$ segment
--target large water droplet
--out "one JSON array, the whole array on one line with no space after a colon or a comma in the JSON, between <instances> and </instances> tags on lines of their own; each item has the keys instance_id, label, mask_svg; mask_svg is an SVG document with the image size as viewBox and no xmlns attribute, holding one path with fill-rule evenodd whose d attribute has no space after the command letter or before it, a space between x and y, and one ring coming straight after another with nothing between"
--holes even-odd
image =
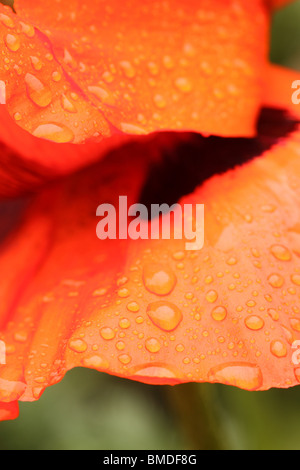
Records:
<instances>
[{"instance_id":1,"label":"large water droplet","mask_svg":"<svg viewBox=\"0 0 300 470\"><path fill-rule=\"evenodd\" d=\"M171 331L178 327L179 323L181 322L183 317L181 310L177 306L170 302L164 301L158 301L152 303L148 305L147 309L147 313L152 322L157 326L162 329L166 331Z\"/></svg>"},{"instance_id":2,"label":"large water droplet","mask_svg":"<svg viewBox=\"0 0 300 470\"><path fill-rule=\"evenodd\" d=\"M81 339L78 339L74 338L69 341L69 348L75 352L82 353L86 351L87 349L87 345L85 341Z\"/></svg>"},{"instance_id":3,"label":"large water droplet","mask_svg":"<svg viewBox=\"0 0 300 470\"><path fill-rule=\"evenodd\" d=\"M263 383L263 379L262 374L260 369L257 365L253 364L243 363L228 363L211 369L208 375L208 380L211 382L216 382L238 387L247 390L252 391L257 390L261 387Z\"/></svg>"},{"instance_id":4,"label":"large water droplet","mask_svg":"<svg viewBox=\"0 0 300 470\"><path fill-rule=\"evenodd\" d=\"M74 138L73 132L67 127L61 124L53 123L40 124L33 132L33 135L36 137L42 138L58 143L65 143L72 142Z\"/></svg>"},{"instance_id":5,"label":"large water droplet","mask_svg":"<svg viewBox=\"0 0 300 470\"><path fill-rule=\"evenodd\" d=\"M107 340L111 340L114 339L115 335L115 333L113 329L109 327L102 327L100 331L100 335L101 335L103 339Z\"/></svg>"},{"instance_id":6,"label":"large water droplet","mask_svg":"<svg viewBox=\"0 0 300 470\"><path fill-rule=\"evenodd\" d=\"M42 83L38 78L31 74L27 73L24 78L26 83L27 93L29 97L37 106L42 107L47 107L51 103L52 99L52 94L50 88Z\"/></svg>"},{"instance_id":7,"label":"large water droplet","mask_svg":"<svg viewBox=\"0 0 300 470\"><path fill-rule=\"evenodd\" d=\"M250 316L248 316L245 320L245 325L251 330L252 330L256 331L261 329L264 327L264 323L263 319L258 316L254 315Z\"/></svg>"},{"instance_id":8,"label":"large water droplet","mask_svg":"<svg viewBox=\"0 0 300 470\"><path fill-rule=\"evenodd\" d=\"M268 277L268 281L271 286L275 288L279 288L283 286L284 282L284 278L280 275L275 273L273 274L272 274Z\"/></svg>"},{"instance_id":9,"label":"large water droplet","mask_svg":"<svg viewBox=\"0 0 300 470\"><path fill-rule=\"evenodd\" d=\"M108 369L109 365L109 363L107 359L102 356L98 355L93 355L93 356L86 358L85 357L82 361L83 366L94 369L99 370L104 370Z\"/></svg>"},{"instance_id":10,"label":"large water droplet","mask_svg":"<svg viewBox=\"0 0 300 470\"><path fill-rule=\"evenodd\" d=\"M8 48L9 49L13 52L15 52L19 50L20 46L21 45L19 36L15 34L7 34L5 38L5 43Z\"/></svg>"},{"instance_id":11,"label":"large water droplet","mask_svg":"<svg viewBox=\"0 0 300 470\"><path fill-rule=\"evenodd\" d=\"M279 245L273 245L270 249L271 252L276 259L283 261L290 261L291 259L291 254L290 252L285 246L281 245L277 244Z\"/></svg>"},{"instance_id":12,"label":"large water droplet","mask_svg":"<svg viewBox=\"0 0 300 470\"><path fill-rule=\"evenodd\" d=\"M286 357L287 355L287 350L286 346L282 341L278 340L273 340L270 346L271 353L275 356L279 358Z\"/></svg>"},{"instance_id":13,"label":"large water droplet","mask_svg":"<svg viewBox=\"0 0 300 470\"><path fill-rule=\"evenodd\" d=\"M122 354L118 356L119 361L123 364L126 365L130 363L132 359L130 355L126 354Z\"/></svg>"},{"instance_id":14,"label":"large water droplet","mask_svg":"<svg viewBox=\"0 0 300 470\"><path fill-rule=\"evenodd\" d=\"M146 288L151 292L157 295L167 295L172 291L175 286L177 280L175 275L171 269L167 266L162 265L152 263L154 264L148 264L144 267L143 274L143 280Z\"/></svg>"},{"instance_id":15,"label":"large water droplet","mask_svg":"<svg viewBox=\"0 0 300 470\"><path fill-rule=\"evenodd\" d=\"M207 292L206 296L206 300L211 303L213 303L217 300L218 296L217 292L215 290L211 290Z\"/></svg>"},{"instance_id":16,"label":"large water droplet","mask_svg":"<svg viewBox=\"0 0 300 470\"><path fill-rule=\"evenodd\" d=\"M222 321L226 318L227 314L227 311L225 307L221 306L218 306L214 308L211 313L213 319L217 321Z\"/></svg>"},{"instance_id":17,"label":"large water droplet","mask_svg":"<svg viewBox=\"0 0 300 470\"><path fill-rule=\"evenodd\" d=\"M145 346L148 351L152 353L156 353L161 349L161 345L159 341L155 338L148 338L145 342Z\"/></svg>"}]
</instances>

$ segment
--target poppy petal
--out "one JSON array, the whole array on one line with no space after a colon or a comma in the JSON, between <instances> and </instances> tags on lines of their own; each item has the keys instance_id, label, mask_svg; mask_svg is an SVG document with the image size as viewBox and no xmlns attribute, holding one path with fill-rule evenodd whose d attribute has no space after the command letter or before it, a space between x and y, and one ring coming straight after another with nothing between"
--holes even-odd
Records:
<instances>
[{"instance_id":1,"label":"poppy petal","mask_svg":"<svg viewBox=\"0 0 300 470\"><path fill-rule=\"evenodd\" d=\"M9 272L11 277L1 284L1 340L5 342L7 350L7 364L1 366L0 401L36 400L46 387L59 381L71 367L84 366L146 383L171 384L193 381L220 382L250 390L263 390L273 387L288 387L299 383L299 367L293 363L295 341L300 340L300 312L297 303L300 286L300 267L299 263L300 225L298 206L300 195L299 129L287 138L275 139L273 123L259 138L274 141L270 150L263 155L221 175L215 175L195 190L193 194L181 198L180 205L205 203L205 247L199 251L187 251L183 240L98 240L95 231L98 220L95 216L96 207L103 202L115 205L118 215L119 195L128 195L128 206L138 201L154 152L172 145L172 134L156 136L146 146L142 143L129 145L109 156L107 160L44 191L33 202L19 231L3 245L0 260L1 272ZM220 148L226 144L221 138ZM247 148L251 142L245 139Z\"/></svg>"},{"instance_id":2,"label":"poppy petal","mask_svg":"<svg viewBox=\"0 0 300 470\"><path fill-rule=\"evenodd\" d=\"M29 39L35 46L36 57L46 65L40 70L33 70L25 40L20 35L20 50L26 58L26 63L19 72L19 80L9 87L8 104L11 114L15 113L16 96L25 88L24 72L30 73L29 88L34 89L36 80L50 86L53 95L62 98L65 84L69 87L76 86L102 116L118 130L130 134L142 134L160 130L190 130L223 136L254 135L256 118L261 99L260 78L267 55L268 33L268 18L262 0L247 2L239 0L214 1L166 2L148 0L142 4L137 0L117 1L84 1L72 0L65 2L58 0L54 2L19 0L14 5L20 19L37 29L36 38ZM26 121L20 120L18 124L42 137L43 132L36 132L36 126L44 125L46 111L53 110L58 124L62 113L60 106L46 105L50 99L50 92L31 95L44 106L34 119L34 127L29 114ZM94 135L94 117L90 121L90 128L81 133L72 127L72 132L77 140L82 140L88 134ZM52 75L57 70L64 76L61 82L53 82ZM15 63L19 58L20 51L9 52ZM54 53L53 61L49 64L47 47ZM67 91L68 107L75 105L70 97L71 90ZM76 121L76 116L68 116L70 122ZM3 33L7 35L7 27L3 26ZM100 126L98 132L108 132ZM91 112L90 108L82 114Z\"/></svg>"},{"instance_id":3,"label":"poppy petal","mask_svg":"<svg viewBox=\"0 0 300 470\"><path fill-rule=\"evenodd\" d=\"M19 408L18 403L16 400L15 402L5 403L0 403L0 421L8 420L12 420L17 418L19 414Z\"/></svg>"}]
</instances>

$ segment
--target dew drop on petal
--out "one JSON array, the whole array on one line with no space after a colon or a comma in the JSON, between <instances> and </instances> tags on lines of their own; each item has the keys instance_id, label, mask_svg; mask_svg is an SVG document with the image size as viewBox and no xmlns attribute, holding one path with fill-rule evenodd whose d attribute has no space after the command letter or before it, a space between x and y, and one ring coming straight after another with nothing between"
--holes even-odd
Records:
<instances>
[{"instance_id":1,"label":"dew drop on petal","mask_svg":"<svg viewBox=\"0 0 300 470\"><path fill-rule=\"evenodd\" d=\"M25 24L27 23L20 22L20 24L22 29L22 33L24 33L27 37L32 38L35 34L35 30L33 26L31 25Z\"/></svg>"},{"instance_id":2,"label":"dew drop on petal","mask_svg":"<svg viewBox=\"0 0 300 470\"><path fill-rule=\"evenodd\" d=\"M270 346L271 353L275 356L279 358L286 357L287 355L287 350L286 346L282 341L278 340L273 340Z\"/></svg>"},{"instance_id":3,"label":"dew drop on petal","mask_svg":"<svg viewBox=\"0 0 300 470\"><path fill-rule=\"evenodd\" d=\"M145 286L148 291L157 295L166 295L170 293L174 288L177 280L175 275L172 270L168 266L164 266L157 264L148 264L144 267L143 274L143 281Z\"/></svg>"},{"instance_id":4,"label":"dew drop on petal","mask_svg":"<svg viewBox=\"0 0 300 470\"><path fill-rule=\"evenodd\" d=\"M214 308L211 313L212 317L215 321L222 321L226 318L227 314L227 311L225 307L221 306L218 306Z\"/></svg>"},{"instance_id":5,"label":"dew drop on petal","mask_svg":"<svg viewBox=\"0 0 300 470\"><path fill-rule=\"evenodd\" d=\"M61 124L53 123L40 124L33 132L33 135L36 137L42 138L58 143L65 143L72 142L74 138L73 132L66 126Z\"/></svg>"},{"instance_id":6,"label":"dew drop on petal","mask_svg":"<svg viewBox=\"0 0 300 470\"><path fill-rule=\"evenodd\" d=\"M218 296L217 292L215 290L211 290L207 292L206 296L206 300L211 303L213 303L217 300Z\"/></svg>"},{"instance_id":7,"label":"dew drop on petal","mask_svg":"<svg viewBox=\"0 0 300 470\"><path fill-rule=\"evenodd\" d=\"M126 318L121 318L119 322L119 326L123 329L127 329L129 328L131 324L129 320Z\"/></svg>"},{"instance_id":8,"label":"dew drop on petal","mask_svg":"<svg viewBox=\"0 0 300 470\"><path fill-rule=\"evenodd\" d=\"M15 34L7 34L5 38L5 43L9 50L10 50L13 52L15 52L19 50L21 44L19 36Z\"/></svg>"},{"instance_id":9,"label":"dew drop on petal","mask_svg":"<svg viewBox=\"0 0 300 470\"><path fill-rule=\"evenodd\" d=\"M109 368L109 363L107 359L102 356L98 355L94 355L83 359L82 362L83 366L85 367L94 369L99 370L105 370Z\"/></svg>"},{"instance_id":10,"label":"dew drop on petal","mask_svg":"<svg viewBox=\"0 0 300 470\"><path fill-rule=\"evenodd\" d=\"M270 308L271 309L267 309L269 310L267 311L269 315L272 319L272 320L277 321L279 320L279 316L278 312L274 309Z\"/></svg>"},{"instance_id":11,"label":"dew drop on petal","mask_svg":"<svg viewBox=\"0 0 300 470\"><path fill-rule=\"evenodd\" d=\"M296 368L294 371L296 379L300 384L300 368Z\"/></svg>"},{"instance_id":12,"label":"dew drop on petal","mask_svg":"<svg viewBox=\"0 0 300 470\"><path fill-rule=\"evenodd\" d=\"M7 15L1 13L0 16L0 20L2 23L4 25L9 28L14 28L15 24L11 17Z\"/></svg>"},{"instance_id":13,"label":"dew drop on petal","mask_svg":"<svg viewBox=\"0 0 300 470\"><path fill-rule=\"evenodd\" d=\"M164 301L158 301L152 303L148 305L147 309L147 313L152 322L157 326L163 330L167 331L171 331L178 327L179 323L181 322L183 317L180 309L174 304L170 302Z\"/></svg>"},{"instance_id":14,"label":"dew drop on petal","mask_svg":"<svg viewBox=\"0 0 300 470\"><path fill-rule=\"evenodd\" d=\"M75 105L68 98L64 93L61 97L61 103L64 110L70 113L77 113L77 110Z\"/></svg>"},{"instance_id":15,"label":"dew drop on petal","mask_svg":"<svg viewBox=\"0 0 300 470\"><path fill-rule=\"evenodd\" d=\"M139 311L140 310L140 306L137 302L133 301L127 304L127 309L131 312L135 313Z\"/></svg>"},{"instance_id":16,"label":"dew drop on petal","mask_svg":"<svg viewBox=\"0 0 300 470\"><path fill-rule=\"evenodd\" d=\"M292 318L291 320L290 318L290 323L292 328L293 328L294 331L300 332L300 318Z\"/></svg>"},{"instance_id":17,"label":"dew drop on petal","mask_svg":"<svg viewBox=\"0 0 300 470\"><path fill-rule=\"evenodd\" d=\"M24 77L26 85L27 93L29 97L37 106L42 107L46 107L51 103L52 99L52 94L50 88L42 83L38 78L28 72Z\"/></svg>"},{"instance_id":18,"label":"dew drop on petal","mask_svg":"<svg viewBox=\"0 0 300 470\"><path fill-rule=\"evenodd\" d=\"M123 364L126 365L130 363L132 359L130 355L126 354L122 354L118 356L119 361Z\"/></svg>"},{"instance_id":19,"label":"dew drop on petal","mask_svg":"<svg viewBox=\"0 0 300 470\"><path fill-rule=\"evenodd\" d=\"M208 380L211 382L216 382L238 387L246 390L253 391L258 389L262 386L263 382L263 377L260 369L257 365L244 363L228 363L223 365L212 368L208 374Z\"/></svg>"},{"instance_id":20,"label":"dew drop on petal","mask_svg":"<svg viewBox=\"0 0 300 470\"><path fill-rule=\"evenodd\" d=\"M100 329L100 334L103 339L107 340L111 340L115 338L115 333L113 329L109 327L104 327Z\"/></svg>"},{"instance_id":21,"label":"dew drop on petal","mask_svg":"<svg viewBox=\"0 0 300 470\"><path fill-rule=\"evenodd\" d=\"M148 338L145 342L145 346L148 351L152 353L156 353L161 349L161 345L159 341L155 338Z\"/></svg>"},{"instance_id":22,"label":"dew drop on petal","mask_svg":"<svg viewBox=\"0 0 300 470\"><path fill-rule=\"evenodd\" d=\"M245 325L246 325L248 329L256 331L262 329L264 326L264 322L262 318L258 316L254 315L250 316L248 316L245 320Z\"/></svg>"},{"instance_id":23,"label":"dew drop on petal","mask_svg":"<svg viewBox=\"0 0 300 470\"><path fill-rule=\"evenodd\" d=\"M192 88L192 85L188 78L182 77L180 77L175 80L175 85L178 90L184 93L188 93L191 92Z\"/></svg>"},{"instance_id":24,"label":"dew drop on petal","mask_svg":"<svg viewBox=\"0 0 300 470\"><path fill-rule=\"evenodd\" d=\"M277 244L279 245L273 245L270 249L271 252L273 256L277 259L281 261L290 261L291 259L291 254L290 252L285 246L281 245Z\"/></svg>"},{"instance_id":25,"label":"dew drop on petal","mask_svg":"<svg viewBox=\"0 0 300 470\"><path fill-rule=\"evenodd\" d=\"M87 350L87 346L86 342L81 339L78 339L74 338L69 341L69 348L75 352L82 353L86 351Z\"/></svg>"},{"instance_id":26,"label":"dew drop on petal","mask_svg":"<svg viewBox=\"0 0 300 470\"><path fill-rule=\"evenodd\" d=\"M295 274L291 275L291 280L295 285L300 286L300 274Z\"/></svg>"},{"instance_id":27,"label":"dew drop on petal","mask_svg":"<svg viewBox=\"0 0 300 470\"><path fill-rule=\"evenodd\" d=\"M268 281L271 286L275 288L279 288L283 286L284 282L284 278L280 275L275 273L273 274L272 274L268 277Z\"/></svg>"}]
</instances>

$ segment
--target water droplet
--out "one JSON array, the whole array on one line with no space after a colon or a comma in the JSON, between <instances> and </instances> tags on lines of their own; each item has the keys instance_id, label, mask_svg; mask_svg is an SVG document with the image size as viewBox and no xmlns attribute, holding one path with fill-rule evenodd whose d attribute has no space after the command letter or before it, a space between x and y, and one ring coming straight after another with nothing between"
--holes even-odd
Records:
<instances>
[{"instance_id":1,"label":"water droplet","mask_svg":"<svg viewBox=\"0 0 300 470\"><path fill-rule=\"evenodd\" d=\"M225 307L221 306L218 306L214 308L211 313L213 319L217 321L222 321L226 318L227 314L227 311Z\"/></svg>"},{"instance_id":2,"label":"water droplet","mask_svg":"<svg viewBox=\"0 0 300 470\"><path fill-rule=\"evenodd\" d=\"M35 30L33 26L31 25L25 24L27 23L20 22L21 27L22 29L22 33L23 33L28 37L32 38L35 34Z\"/></svg>"},{"instance_id":3,"label":"water droplet","mask_svg":"<svg viewBox=\"0 0 300 470\"><path fill-rule=\"evenodd\" d=\"M88 89L96 98L104 104L106 104L112 106L115 104L115 98L112 93L98 86L89 86Z\"/></svg>"},{"instance_id":4,"label":"water droplet","mask_svg":"<svg viewBox=\"0 0 300 470\"><path fill-rule=\"evenodd\" d=\"M300 274L295 274L291 275L291 280L295 285L300 286Z\"/></svg>"},{"instance_id":5,"label":"water droplet","mask_svg":"<svg viewBox=\"0 0 300 470\"><path fill-rule=\"evenodd\" d=\"M47 107L51 103L52 99L52 94L50 88L42 83L40 80L33 75L28 72L25 76L25 80L27 91L29 97L37 106L42 107Z\"/></svg>"},{"instance_id":6,"label":"water droplet","mask_svg":"<svg viewBox=\"0 0 300 470\"><path fill-rule=\"evenodd\" d=\"M126 318L121 318L119 322L119 326L123 329L127 329L129 328L131 324L129 320Z\"/></svg>"},{"instance_id":7,"label":"water droplet","mask_svg":"<svg viewBox=\"0 0 300 470\"><path fill-rule=\"evenodd\" d=\"M184 251L177 251L179 252L174 252L172 255L173 259L177 261L180 261L184 259L185 255Z\"/></svg>"},{"instance_id":8,"label":"water droplet","mask_svg":"<svg viewBox=\"0 0 300 470\"><path fill-rule=\"evenodd\" d=\"M65 143L72 142L74 138L73 132L67 127L63 125L55 123L47 123L39 125L33 132L33 135L36 137L42 138L58 143Z\"/></svg>"},{"instance_id":9,"label":"water droplet","mask_svg":"<svg viewBox=\"0 0 300 470\"><path fill-rule=\"evenodd\" d=\"M274 309L270 308L269 310L268 308L268 312L269 316L273 319L271 320L277 321L279 320L279 316L278 312Z\"/></svg>"},{"instance_id":10,"label":"water droplet","mask_svg":"<svg viewBox=\"0 0 300 470\"><path fill-rule=\"evenodd\" d=\"M128 303L127 305L127 309L131 312L135 313L139 311L140 309L140 307L138 303L133 301L133 302Z\"/></svg>"},{"instance_id":11,"label":"water droplet","mask_svg":"<svg viewBox=\"0 0 300 470\"><path fill-rule=\"evenodd\" d=\"M221 365L211 369L208 375L208 380L211 382L215 382L238 387L246 390L253 391L257 390L261 387L263 383L263 379L262 374L260 369L257 365L253 364L243 363L226 363L228 364Z\"/></svg>"},{"instance_id":12,"label":"water droplet","mask_svg":"<svg viewBox=\"0 0 300 470\"><path fill-rule=\"evenodd\" d=\"M122 122L124 123L120 123L120 127L121 131L128 134L137 135L145 135L147 132L141 127L134 124L126 123Z\"/></svg>"},{"instance_id":13,"label":"water droplet","mask_svg":"<svg viewBox=\"0 0 300 470\"><path fill-rule=\"evenodd\" d=\"M114 77L112 73L108 71L105 71L102 75L102 77L107 84L108 82L108 84L113 82L114 81Z\"/></svg>"},{"instance_id":14,"label":"water droplet","mask_svg":"<svg viewBox=\"0 0 300 470\"><path fill-rule=\"evenodd\" d=\"M102 327L100 331L100 335L101 335L103 339L107 340L111 340L115 338L115 333L113 329L109 327Z\"/></svg>"},{"instance_id":15,"label":"water droplet","mask_svg":"<svg viewBox=\"0 0 300 470\"><path fill-rule=\"evenodd\" d=\"M18 35L14 34L7 34L5 38L5 43L9 50L10 50L13 52L15 52L19 50L20 46L20 39Z\"/></svg>"},{"instance_id":16,"label":"water droplet","mask_svg":"<svg viewBox=\"0 0 300 470\"><path fill-rule=\"evenodd\" d=\"M58 82L61 80L62 76L62 75L59 71L55 71L52 73L52 77L53 81Z\"/></svg>"},{"instance_id":17,"label":"water droplet","mask_svg":"<svg viewBox=\"0 0 300 470\"><path fill-rule=\"evenodd\" d=\"M182 93L187 93L191 92L192 88L192 85L189 79L182 77L175 79L175 85L179 91L184 92Z\"/></svg>"},{"instance_id":18,"label":"water droplet","mask_svg":"<svg viewBox=\"0 0 300 470\"><path fill-rule=\"evenodd\" d=\"M176 348L175 348L177 352L183 352L185 348L184 345L180 344L176 345Z\"/></svg>"},{"instance_id":19,"label":"water droplet","mask_svg":"<svg viewBox=\"0 0 300 470\"><path fill-rule=\"evenodd\" d=\"M175 65L173 59L169 56L164 56L163 59L163 64L166 69L169 70L175 67L173 66Z\"/></svg>"},{"instance_id":20,"label":"water droplet","mask_svg":"<svg viewBox=\"0 0 300 470\"><path fill-rule=\"evenodd\" d=\"M63 109L70 113L77 113L77 111L76 107L64 93L61 97L61 102Z\"/></svg>"},{"instance_id":21,"label":"water droplet","mask_svg":"<svg viewBox=\"0 0 300 470\"><path fill-rule=\"evenodd\" d=\"M32 56L30 57L33 68L38 71L41 70L41 69L43 65L41 61L38 57Z\"/></svg>"},{"instance_id":22,"label":"water droplet","mask_svg":"<svg viewBox=\"0 0 300 470\"><path fill-rule=\"evenodd\" d=\"M121 351L122 350L126 349L125 348L125 343L122 341L118 341L116 344L116 348Z\"/></svg>"},{"instance_id":23,"label":"water droplet","mask_svg":"<svg viewBox=\"0 0 300 470\"><path fill-rule=\"evenodd\" d=\"M237 264L237 259L234 257L229 257L231 258L227 259L227 261L226 261L228 265L231 265L229 266Z\"/></svg>"},{"instance_id":24,"label":"water droplet","mask_svg":"<svg viewBox=\"0 0 300 470\"><path fill-rule=\"evenodd\" d=\"M148 338L145 342L145 346L148 351L152 353L156 353L161 349L161 345L159 341L155 338Z\"/></svg>"},{"instance_id":25,"label":"water droplet","mask_svg":"<svg viewBox=\"0 0 300 470\"><path fill-rule=\"evenodd\" d=\"M109 368L109 363L107 359L102 356L98 355L93 355L93 356L86 358L85 357L82 361L83 366L85 367L94 369L99 370L105 370Z\"/></svg>"},{"instance_id":26,"label":"water droplet","mask_svg":"<svg viewBox=\"0 0 300 470\"><path fill-rule=\"evenodd\" d=\"M281 261L290 261L291 259L291 254L289 250L284 246L282 245L273 245L270 249L271 252L275 258Z\"/></svg>"},{"instance_id":27,"label":"water droplet","mask_svg":"<svg viewBox=\"0 0 300 470\"><path fill-rule=\"evenodd\" d=\"M7 15L1 13L0 16L0 20L6 27L13 28L15 25L14 20L13 22L12 18Z\"/></svg>"},{"instance_id":28,"label":"water droplet","mask_svg":"<svg viewBox=\"0 0 300 470\"><path fill-rule=\"evenodd\" d=\"M278 340L273 340L270 346L271 353L275 356L279 358L286 357L287 355L287 350L286 346L282 341Z\"/></svg>"},{"instance_id":29,"label":"water droplet","mask_svg":"<svg viewBox=\"0 0 300 470\"><path fill-rule=\"evenodd\" d=\"M28 336L27 332L23 331L19 331L14 334L14 340L18 342L23 343L27 341L28 337Z\"/></svg>"},{"instance_id":30,"label":"water droplet","mask_svg":"<svg viewBox=\"0 0 300 470\"><path fill-rule=\"evenodd\" d=\"M166 101L162 95L158 94L156 95L155 95L153 99L156 106L160 109L161 109L165 108L167 104Z\"/></svg>"},{"instance_id":31,"label":"water droplet","mask_svg":"<svg viewBox=\"0 0 300 470\"><path fill-rule=\"evenodd\" d=\"M290 323L292 328L293 328L294 331L300 332L300 319L298 318L292 318L291 320L290 318Z\"/></svg>"},{"instance_id":32,"label":"water droplet","mask_svg":"<svg viewBox=\"0 0 300 470\"><path fill-rule=\"evenodd\" d=\"M296 380L300 383L300 368L296 368L294 371Z\"/></svg>"},{"instance_id":33,"label":"water droplet","mask_svg":"<svg viewBox=\"0 0 300 470\"><path fill-rule=\"evenodd\" d=\"M214 290L209 290L211 291L207 292L206 296L206 300L211 303L213 303L217 300L218 296L217 292Z\"/></svg>"},{"instance_id":34,"label":"water droplet","mask_svg":"<svg viewBox=\"0 0 300 470\"><path fill-rule=\"evenodd\" d=\"M275 273L273 274L272 274L268 277L268 281L271 286L275 288L279 288L283 286L284 282L284 278L280 275Z\"/></svg>"},{"instance_id":35,"label":"water droplet","mask_svg":"<svg viewBox=\"0 0 300 470\"><path fill-rule=\"evenodd\" d=\"M86 351L87 349L87 345L85 341L81 339L74 338L69 341L69 348L75 352L82 353Z\"/></svg>"},{"instance_id":36,"label":"water droplet","mask_svg":"<svg viewBox=\"0 0 300 470\"><path fill-rule=\"evenodd\" d=\"M264 323L263 319L258 316L254 315L250 316L248 316L245 320L245 325L251 330L252 330L256 331L261 329L264 327Z\"/></svg>"},{"instance_id":37,"label":"water droplet","mask_svg":"<svg viewBox=\"0 0 300 470\"><path fill-rule=\"evenodd\" d=\"M132 359L130 355L126 354L122 354L118 356L119 361L123 364L126 365L130 363Z\"/></svg>"},{"instance_id":38,"label":"water droplet","mask_svg":"<svg viewBox=\"0 0 300 470\"><path fill-rule=\"evenodd\" d=\"M179 380L177 378L178 374L167 365L160 363L152 363L148 364L145 364L134 368L130 371L131 375L135 376L136 378L140 377L143 382L152 384L173 383L171 384L179 383Z\"/></svg>"},{"instance_id":39,"label":"water droplet","mask_svg":"<svg viewBox=\"0 0 300 470\"><path fill-rule=\"evenodd\" d=\"M182 312L177 306L170 302L164 301L158 301L152 303L148 305L147 309L147 313L152 322L157 326L162 329L166 331L171 331L178 327L179 324L182 320Z\"/></svg>"},{"instance_id":40,"label":"water droplet","mask_svg":"<svg viewBox=\"0 0 300 470\"><path fill-rule=\"evenodd\" d=\"M143 274L143 281L147 290L157 295L166 295L170 293L174 288L177 280L175 275L171 269L167 266L162 265L152 263L154 264L148 264L144 267Z\"/></svg>"},{"instance_id":41,"label":"water droplet","mask_svg":"<svg viewBox=\"0 0 300 470\"><path fill-rule=\"evenodd\" d=\"M121 61L120 64L121 67L125 76L128 78L132 78L134 77L136 73L134 68L130 62L128 61Z\"/></svg>"}]
</instances>

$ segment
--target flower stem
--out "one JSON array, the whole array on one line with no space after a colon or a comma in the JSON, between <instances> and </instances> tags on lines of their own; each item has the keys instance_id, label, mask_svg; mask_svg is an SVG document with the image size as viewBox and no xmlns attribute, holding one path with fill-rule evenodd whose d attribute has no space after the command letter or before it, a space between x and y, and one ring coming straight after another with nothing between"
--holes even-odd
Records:
<instances>
[{"instance_id":1,"label":"flower stem","mask_svg":"<svg viewBox=\"0 0 300 470\"><path fill-rule=\"evenodd\" d=\"M219 450L224 449L225 441L221 437L220 427L216 415L216 397L214 392L210 385L190 383L189 384L177 385L172 387L168 387L167 398L175 419L183 433L187 443L187 449L192 450Z\"/></svg>"}]
</instances>

